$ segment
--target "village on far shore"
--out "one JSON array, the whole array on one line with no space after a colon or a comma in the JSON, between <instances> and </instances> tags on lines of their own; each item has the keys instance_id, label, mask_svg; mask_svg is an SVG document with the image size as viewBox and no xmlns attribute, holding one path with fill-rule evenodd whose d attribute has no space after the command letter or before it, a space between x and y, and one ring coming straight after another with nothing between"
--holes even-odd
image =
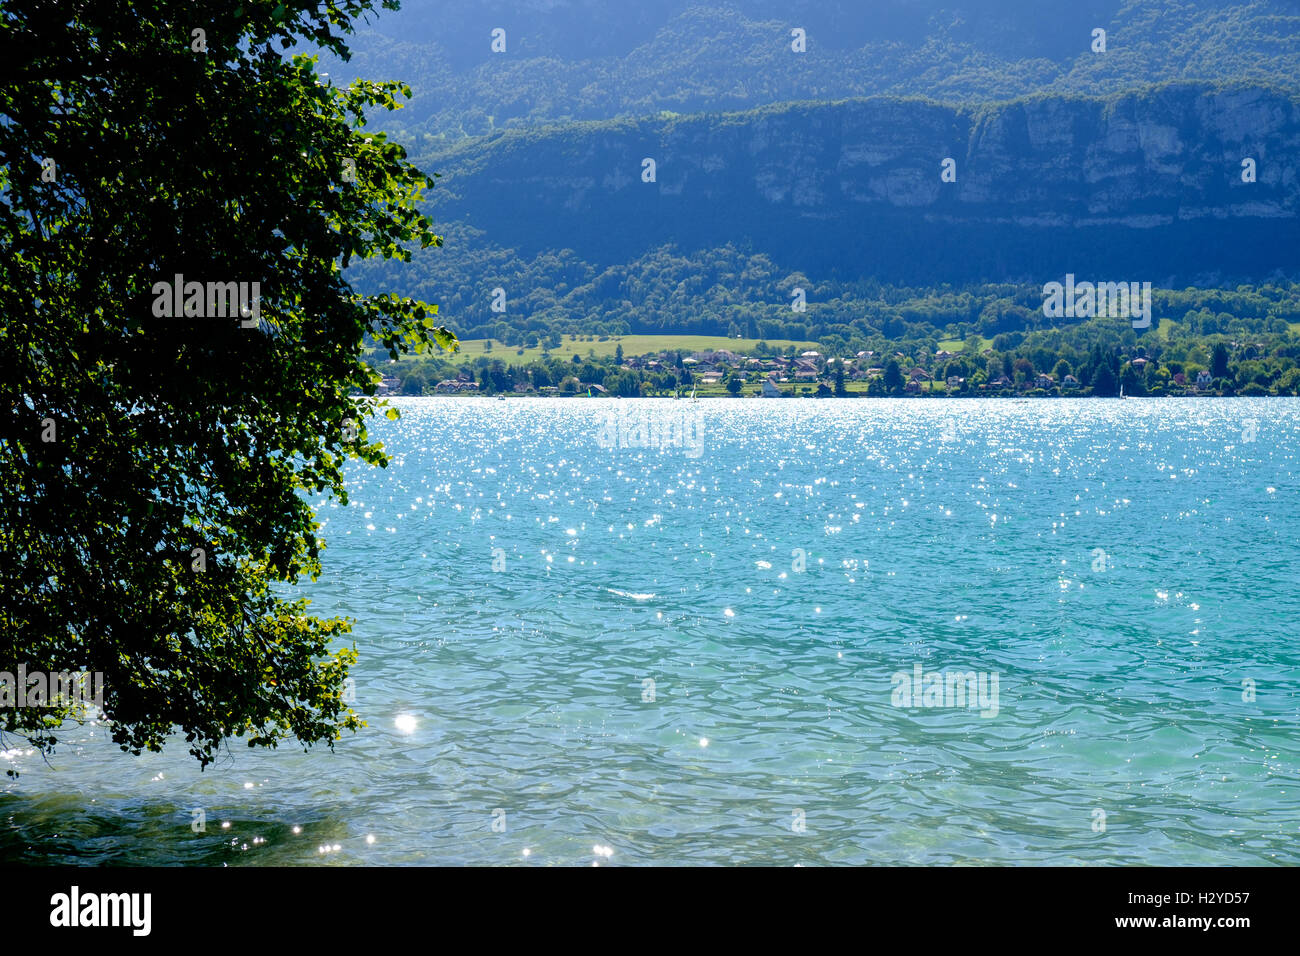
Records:
<instances>
[{"instance_id":1,"label":"village on far shore","mask_svg":"<svg viewBox=\"0 0 1300 956\"><path fill-rule=\"evenodd\" d=\"M1088 378L1077 377L1068 361L1060 358L1051 369L1036 369L1027 358L1007 356L991 348L883 353L865 349L851 356L828 356L818 349L790 350L785 354L744 355L724 348L699 351L668 350L625 358L620 347L616 356L561 359L554 354L518 366L482 353L449 376L434 381L396 361L381 369L379 395L501 395L547 397L810 397L882 397L901 396L1012 397L1113 396L1123 392L1128 395L1235 395L1232 381L1204 367L1165 365L1147 356L1140 345L1130 355L1115 356ZM1269 394L1263 390L1246 389L1240 394ZM1236 352L1251 347L1233 342Z\"/></svg>"}]
</instances>

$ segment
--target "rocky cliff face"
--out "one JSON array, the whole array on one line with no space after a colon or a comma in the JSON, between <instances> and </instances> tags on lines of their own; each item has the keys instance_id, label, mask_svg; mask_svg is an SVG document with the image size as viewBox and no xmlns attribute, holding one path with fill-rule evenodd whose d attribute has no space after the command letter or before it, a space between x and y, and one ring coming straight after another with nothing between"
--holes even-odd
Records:
<instances>
[{"instance_id":1,"label":"rocky cliff face","mask_svg":"<svg viewBox=\"0 0 1300 956\"><path fill-rule=\"evenodd\" d=\"M732 242L748 243L793 267L897 278L1006 278L1103 268L1153 280L1211 274L1259 276L1300 266L1300 103L1284 93L1262 88L1212 89L1181 84L1105 100L1043 96L973 111L916 100L871 99L825 104L796 104L744 113L652 121L585 124L484 140L430 164L445 175L436 191L435 217L462 220L485 231L485 240L531 253L547 248L572 248L591 261L617 261L668 241L686 248ZM1242 181L1245 159L1255 160L1255 182ZM646 182L645 159L654 159L654 180ZM943 180L946 159L956 180Z\"/></svg>"}]
</instances>

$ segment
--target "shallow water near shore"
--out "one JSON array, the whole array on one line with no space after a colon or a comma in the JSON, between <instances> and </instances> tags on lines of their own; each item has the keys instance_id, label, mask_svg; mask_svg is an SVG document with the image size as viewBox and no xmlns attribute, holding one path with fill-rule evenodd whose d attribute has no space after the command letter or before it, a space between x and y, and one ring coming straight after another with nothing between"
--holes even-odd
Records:
<instances>
[{"instance_id":1,"label":"shallow water near shore","mask_svg":"<svg viewBox=\"0 0 1300 956\"><path fill-rule=\"evenodd\" d=\"M395 399L403 418L370 424L394 459L388 469L349 468L350 506L322 501L325 575L303 588L317 614L354 617L356 709L370 726L329 750L253 752L239 744L203 773L178 741L166 754L132 758L115 749L101 726L70 727L49 763L10 740L3 764L22 773L0 785L0 861L102 864L294 865L383 864L1294 864L1300 861L1300 661L1294 629L1300 618L1300 399L712 401ZM933 674L982 678L983 701L923 692Z\"/></svg>"}]
</instances>

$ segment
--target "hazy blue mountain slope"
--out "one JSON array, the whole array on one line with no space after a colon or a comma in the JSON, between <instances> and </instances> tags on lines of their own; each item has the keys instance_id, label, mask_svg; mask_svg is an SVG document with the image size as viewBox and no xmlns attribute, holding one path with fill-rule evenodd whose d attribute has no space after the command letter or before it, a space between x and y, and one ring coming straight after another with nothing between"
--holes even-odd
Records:
<instances>
[{"instance_id":1,"label":"hazy blue mountain slope","mask_svg":"<svg viewBox=\"0 0 1300 956\"><path fill-rule=\"evenodd\" d=\"M355 74L406 80L416 92L408 107L384 123L418 150L512 126L671 112L741 110L784 101L874 95L916 95L961 102L1000 100L1038 92L1110 93L1140 84L1173 80L1252 80L1294 84L1300 79L1300 10L1292 0L1225 3L1208 0L1084 0L1080 2L904 0L876 3L789 2L629 4L620 0L560 0L550 3L410 3L407 9L385 15L355 38L352 62L321 65L339 80ZM790 29L807 30L808 52L792 53ZM1091 52L1093 27L1108 30L1106 54ZM491 31L506 30L506 53L491 53Z\"/></svg>"},{"instance_id":2,"label":"hazy blue mountain slope","mask_svg":"<svg viewBox=\"0 0 1300 956\"><path fill-rule=\"evenodd\" d=\"M483 230L493 243L533 255L552 248L570 249L595 264L624 261L665 242L688 248L746 241L796 268L908 280L950 281L1097 269L1161 277L1216 272L1257 275L1295 266L1297 226L1300 209L1300 109L1292 94L1258 87L1216 88L1178 84L1107 98L1043 96L975 109L888 98L770 107L738 114L584 124L494 136L428 161L444 175L434 194L434 216ZM1258 182L1242 182L1242 158L1256 160ZM940 181L943 159L956 160L956 183ZM642 181L644 159L654 159L656 182Z\"/></svg>"},{"instance_id":3,"label":"hazy blue mountain slope","mask_svg":"<svg viewBox=\"0 0 1300 956\"><path fill-rule=\"evenodd\" d=\"M652 5L596 0L509 3L456 1L386 14L357 37L352 62L322 66L337 82L352 74L405 79L416 92L410 107L382 121L426 169L443 174L429 204L448 245L417 258L415 270L369 262L354 272L363 288L384 284L443 304L443 315L459 330L615 328L712 331L780 329L794 339L865 317L895 335L910 319L871 304L875 283L937 290L925 321L974 323L986 334L1032 326L1035 312L1023 303L988 314L972 299L953 305L942 287L1011 282L1029 290L1069 272L1107 281L1146 281L1169 286L1253 283L1297 274L1300 243L1300 6L1290 0L1084 0L1080 2L909 0L871 2L668 2ZM789 307L795 286L808 291L807 329ZM506 287L511 305L505 314L489 311L491 289ZM807 29L808 53L790 51L790 29ZM490 52L491 31L505 28L507 53ZM1258 182L1241 182L1241 160L1258 162ZM1105 54L1090 50L1094 26L1108 31ZM940 163L956 160L957 182L941 182ZM642 182L643 159L656 161L655 183Z\"/></svg>"}]
</instances>

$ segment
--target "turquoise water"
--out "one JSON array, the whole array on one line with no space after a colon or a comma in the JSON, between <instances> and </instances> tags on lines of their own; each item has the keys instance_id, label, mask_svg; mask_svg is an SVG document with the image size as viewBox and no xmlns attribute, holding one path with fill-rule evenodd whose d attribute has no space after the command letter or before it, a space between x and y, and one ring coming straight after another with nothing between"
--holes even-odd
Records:
<instances>
[{"instance_id":1,"label":"turquoise water","mask_svg":"<svg viewBox=\"0 0 1300 956\"><path fill-rule=\"evenodd\" d=\"M672 401L406 399L401 421L372 424L396 459L387 470L353 470L351 507L323 504L326 575L308 589L317 612L357 618L356 708L370 726L329 751L253 753L240 746L203 774L184 754L122 756L94 725L73 731L48 765L24 749L3 756L23 774L0 793L0 859L96 863L285 864L827 864L1263 864L1300 862L1300 661L1294 629L1300 617L1300 400ZM986 694L972 701L899 700L921 674L975 672ZM206 832L191 831L194 808L204 808Z\"/></svg>"}]
</instances>

